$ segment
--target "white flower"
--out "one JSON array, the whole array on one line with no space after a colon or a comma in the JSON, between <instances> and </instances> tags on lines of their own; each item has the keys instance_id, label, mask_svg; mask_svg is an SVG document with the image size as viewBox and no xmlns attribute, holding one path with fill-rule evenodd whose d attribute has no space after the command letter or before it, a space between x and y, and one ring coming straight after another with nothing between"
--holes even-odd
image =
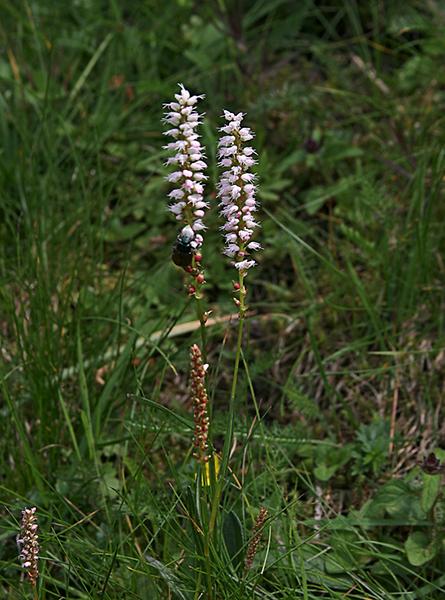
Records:
<instances>
[{"instance_id":1,"label":"white flower","mask_svg":"<svg viewBox=\"0 0 445 600\"><path fill-rule=\"evenodd\" d=\"M239 262L235 262L234 265L239 271L246 271L252 267L256 265L256 261L252 260L244 260Z\"/></svg>"},{"instance_id":2,"label":"white flower","mask_svg":"<svg viewBox=\"0 0 445 600\"><path fill-rule=\"evenodd\" d=\"M188 90L180 83L180 92L175 95L175 101L164 105L167 111L163 121L175 127L166 131L165 135L172 137L175 141L167 144L164 148L175 153L165 161L167 165L175 165L176 169L165 178L171 183L177 187L168 194L171 199L176 201L169 205L169 209L175 216L178 221L182 221L184 225L190 227L194 234L193 246L198 249L201 245L204 238L196 233L205 229L202 219L208 206L203 198L204 188L203 183L207 178L203 171L208 167L205 161L205 155L196 130L201 123L201 116L195 109L195 105L203 96L192 96Z\"/></svg>"},{"instance_id":3,"label":"white flower","mask_svg":"<svg viewBox=\"0 0 445 600\"><path fill-rule=\"evenodd\" d=\"M228 123L219 129L224 134L219 138L218 149L218 163L223 170L218 186L218 193L220 214L227 221L222 227L225 239L225 246L224 253L233 259L234 266L240 271L245 273L257 263L247 258L250 252L260 250L262 246L257 242L250 241L252 237L254 228L259 227L252 214L257 211L255 175L248 170L256 163L254 158L255 150L250 147L244 147L244 142L251 140L254 136L250 129L246 127L241 127L243 113L235 114L225 110L224 117Z\"/></svg>"},{"instance_id":4,"label":"white flower","mask_svg":"<svg viewBox=\"0 0 445 600\"><path fill-rule=\"evenodd\" d=\"M37 584L39 573L38 567L39 555L38 530L36 507L26 508L22 511L22 517L20 531L16 539L19 550L19 556L22 566L25 570L30 581L34 589Z\"/></svg>"}]
</instances>

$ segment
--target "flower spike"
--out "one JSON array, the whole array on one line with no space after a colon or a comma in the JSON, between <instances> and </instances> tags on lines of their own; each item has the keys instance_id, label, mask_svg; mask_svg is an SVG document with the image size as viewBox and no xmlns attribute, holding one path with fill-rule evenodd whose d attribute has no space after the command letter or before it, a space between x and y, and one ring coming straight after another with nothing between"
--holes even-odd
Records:
<instances>
[{"instance_id":1,"label":"flower spike","mask_svg":"<svg viewBox=\"0 0 445 600\"><path fill-rule=\"evenodd\" d=\"M243 145L254 137L250 128L241 126L243 113L235 114L225 110L224 117L227 123L220 130L223 134L219 140L218 149L219 166L224 169L218 187L220 214L226 221L222 228L225 239L224 253L233 259L234 266L244 275L256 264L255 260L248 258L251 252L261 249L259 242L251 241L255 228L259 226L254 216L257 210L255 176L250 170L256 163L254 157L255 151L252 147Z\"/></svg>"},{"instance_id":2,"label":"flower spike","mask_svg":"<svg viewBox=\"0 0 445 600\"><path fill-rule=\"evenodd\" d=\"M38 531L38 526L36 512L36 507L26 508L22 511L22 516L20 532L16 539L20 554L19 556L22 566L28 577L33 587L36 587L39 574L38 567L39 554Z\"/></svg>"},{"instance_id":3,"label":"flower spike","mask_svg":"<svg viewBox=\"0 0 445 600\"><path fill-rule=\"evenodd\" d=\"M207 166L203 149L199 139L199 134L195 131L201 123L201 116L195 109L196 103L205 96L202 95L193 95L180 83L180 93L175 94L175 101L164 105L167 110L163 121L172 127L163 134L171 137L175 140L163 147L175 154L167 159L167 166L173 165L175 170L166 177L167 181L174 184L175 188L168 194L172 202L169 206L170 212L174 214L176 219L183 224L180 236L189 227L193 233L193 238L190 244L193 249L199 248L203 243L202 231L206 228L203 222L205 211L208 207L208 203L204 201L204 183L208 177L203 173Z\"/></svg>"}]
</instances>

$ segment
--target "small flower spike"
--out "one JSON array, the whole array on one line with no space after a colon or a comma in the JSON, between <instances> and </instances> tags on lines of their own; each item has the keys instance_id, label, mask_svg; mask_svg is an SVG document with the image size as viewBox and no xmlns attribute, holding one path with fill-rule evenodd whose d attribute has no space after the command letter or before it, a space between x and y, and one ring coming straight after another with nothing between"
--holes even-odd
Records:
<instances>
[{"instance_id":1,"label":"small flower spike","mask_svg":"<svg viewBox=\"0 0 445 600\"><path fill-rule=\"evenodd\" d=\"M175 170L167 176L167 181L176 186L168 195L172 202L168 208L183 225L182 233L188 226L193 232L192 248L197 249L203 244L202 232L205 228L203 218L208 205L203 199L204 183L208 177L203 172L207 168L203 149L196 129L201 123L201 116L195 109L195 105L203 96L194 96L180 83L180 93L174 95L176 101L163 105L167 110L165 115L164 122L173 127L163 134L171 137L175 140L163 147L175 153L167 161L167 166L174 165Z\"/></svg>"},{"instance_id":2,"label":"small flower spike","mask_svg":"<svg viewBox=\"0 0 445 600\"><path fill-rule=\"evenodd\" d=\"M208 460L208 434L209 422L207 409L208 405L208 399L205 387L205 375L208 365L203 365L202 360L202 355L199 347L195 344L190 348L191 368L191 398L193 402L194 412L194 421L195 427L194 434L195 458L200 462L205 464Z\"/></svg>"},{"instance_id":3,"label":"small flower spike","mask_svg":"<svg viewBox=\"0 0 445 600\"><path fill-rule=\"evenodd\" d=\"M219 166L224 169L218 185L218 196L220 200L220 214L226 221L222 228L225 238L225 246L224 253L232 259L235 267L244 274L257 263L249 257L250 252L261 249L260 243L251 240L255 228L259 226L255 219L255 212L257 211L255 176L250 170L256 163L254 156L255 152L252 147L244 146L245 142L250 141L254 136L250 128L241 126L243 113L234 114L225 110L224 117L228 123L219 130L223 133L219 141L218 150Z\"/></svg>"},{"instance_id":4,"label":"small flower spike","mask_svg":"<svg viewBox=\"0 0 445 600\"><path fill-rule=\"evenodd\" d=\"M39 573L38 570L39 548L38 539L38 528L36 512L36 507L31 508L25 508L22 512L22 516L20 532L16 539L20 554L19 556L22 566L26 573L33 587L36 587Z\"/></svg>"},{"instance_id":5,"label":"small flower spike","mask_svg":"<svg viewBox=\"0 0 445 600\"><path fill-rule=\"evenodd\" d=\"M261 540L262 530L263 527L268 515L267 508L261 507L253 528L253 534L247 549L245 564L245 570L246 572L251 569L256 554Z\"/></svg>"}]
</instances>

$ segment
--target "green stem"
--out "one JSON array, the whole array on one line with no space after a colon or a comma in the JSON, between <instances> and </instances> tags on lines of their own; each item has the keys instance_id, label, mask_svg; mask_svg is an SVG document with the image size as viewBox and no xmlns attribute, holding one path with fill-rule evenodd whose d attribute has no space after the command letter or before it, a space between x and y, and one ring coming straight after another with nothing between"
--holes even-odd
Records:
<instances>
[{"instance_id":1,"label":"green stem","mask_svg":"<svg viewBox=\"0 0 445 600\"><path fill-rule=\"evenodd\" d=\"M209 600L213 599L210 557L210 545L216 523L221 496L224 482L228 469L229 456L232 445L233 437L236 393L240 363L242 351L242 346L244 319L246 311L245 302L246 291L244 287L244 275L240 272L239 277L239 315L237 341L234 369L229 404L229 419L224 443L222 463L219 472L211 501L211 511L207 529L204 534L204 558L206 566L207 590ZM198 317L201 323L201 333L203 337L203 346L205 343L205 321L199 317L203 314L199 298L196 297ZM213 454L209 459L213 461Z\"/></svg>"},{"instance_id":2,"label":"green stem","mask_svg":"<svg viewBox=\"0 0 445 600\"><path fill-rule=\"evenodd\" d=\"M212 506L209 523L209 529L208 534L210 539L215 526L224 481L228 468L229 456L233 438L236 390L238 381L238 377L241 354L243 333L244 319L246 310L245 301L246 291L244 287L244 276L240 271L239 278L239 312L238 331L235 362L232 383L229 406L229 416L223 451L223 457L215 490L214 496L212 500Z\"/></svg>"},{"instance_id":3,"label":"green stem","mask_svg":"<svg viewBox=\"0 0 445 600\"><path fill-rule=\"evenodd\" d=\"M198 600L199 597L201 592L200 591L201 577L201 573L198 573L198 576L195 589L194 599L197 600Z\"/></svg>"},{"instance_id":4,"label":"green stem","mask_svg":"<svg viewBox=\"0 0 445 600\"><path fill-rule=\"evenodd\" d=\"M197 317L200 323L200 329L202 348L201 350L202 352L204 362L206 362L207 352L207 341L206 320L205 313L203 305L202 298L200 290L199 289L195 295L196 303L196 311Z\"/></svg>"},{"instance_id":5,"label":"green stem","mask_svg":"<svg viewBox=\"0 0 445 600\"><path fill-rule=\"evenodd\" d=\"M206 572L207 590L208 600L212 600L213 596L212 583L211 571L210 554L210 536L209 531L205 531L204 550L204 559L206 567Z\"/></svg>"}]
</instances>

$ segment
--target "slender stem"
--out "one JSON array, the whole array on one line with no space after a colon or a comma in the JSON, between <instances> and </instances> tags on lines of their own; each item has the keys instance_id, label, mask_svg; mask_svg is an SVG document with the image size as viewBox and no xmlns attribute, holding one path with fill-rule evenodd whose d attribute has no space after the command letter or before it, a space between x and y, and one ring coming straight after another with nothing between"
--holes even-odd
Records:
<instances>
[{"instance_id":1,"label":"slender stem","mask_svg":"<svg viewBox=\"0 0 445 600\"><path fill-rule=\"evenodd\" d=\"M213 599L210 557L210 545L216 522L224 481L228 468L229 456L233 438L235 407L236 392L238 380L239 369L242 351L242 344L244 323L244 319L246 311L245 302L246 291L244 285L244 275L240 271L239 276L239 315L237 341L235 360L229 405L229 416L223 451L223 457L214 492L211 502L211 511L208 523L208 527L204 533L204 559L206 566L207 592L209 600ZM205 350L206 337L204 316L199 296L196 297L197 303L197 311L201 324L201 332L204 348ZM213 461L213 454L209 459Z\"/></svg>"},{"instance_id":2,"label":"slender stem","mask_svg":"<svg viewBox=\"0 0 445 600\"><path fill-rule=\"evenodd\" d=\"M206 574L207 588L208 600L212 600L213 596L212 583L211 571L210 554L210 536L209 531L205 531L204 550L204 559L206 566Z\"/></svg>"},{"instance_id":3,"label":"slender stem","mask_svg":"<svg viewBox=\"0 0 445 600\"><path fill-rule=\"evenodd\" d=\"M201 349L203 356L204 362L206 362L207 352L207 339L206 322L205 313L203 305L202 298L200 290L199 289L195 295L196 305L196 311L197 317L200 323L200 330L202 347Z\"/></svg>"},{"instance_id":4,"label":"slender stem","mask_svg":"<svg viewBox=\"0 0 445 600\"><path fill-rule=\"evenodd\" d=\"M246 291L244 287L244 274L240 272L239 277L239 312L238 331L235 362L232 383L229 406L229 416L223 451L223 458L212 502L212 506L209 523L209 537L211 537L215 526L223 484L228 468L230 450L232 446L234 423L236 392L241 354L243 333L244 319L246 311L245 302Z\"/></svg>"},{"instance_id":5,"label":"slender stem","mask_svg":"<svg viewBox=\"0 0 445 600\"><path fill-rule=\"evenodd\" d=\"M213 600L212 574L212 568L210 558L210 539L209 530L206 526L208 523L208 515L207 504L209 501L208 495L207 468L207 463L203 461L197 464L196 474L197 492L197 499L199 503L199 515L203 531L203 562L205 573L207 592L207 600ZM197 594L200 589L201 585L202 574L200 571L196 588ZM201 495L201 491L205 491L203 495ZM202 487L202 482L204 485L204 490Z\"/></svg>"},{"instance_id":6,"label":"slender stem","mask_svg":"<svg viewBox=\"0 0 445 600\"><path fill-rule=\"evenodd\" d=\"M201 575L200 571L198 574L197 582L196 580L195 592L194 596L195 600L199 600L198 599L200 595L201 576Z\"/></svg>"}]
</instances>

